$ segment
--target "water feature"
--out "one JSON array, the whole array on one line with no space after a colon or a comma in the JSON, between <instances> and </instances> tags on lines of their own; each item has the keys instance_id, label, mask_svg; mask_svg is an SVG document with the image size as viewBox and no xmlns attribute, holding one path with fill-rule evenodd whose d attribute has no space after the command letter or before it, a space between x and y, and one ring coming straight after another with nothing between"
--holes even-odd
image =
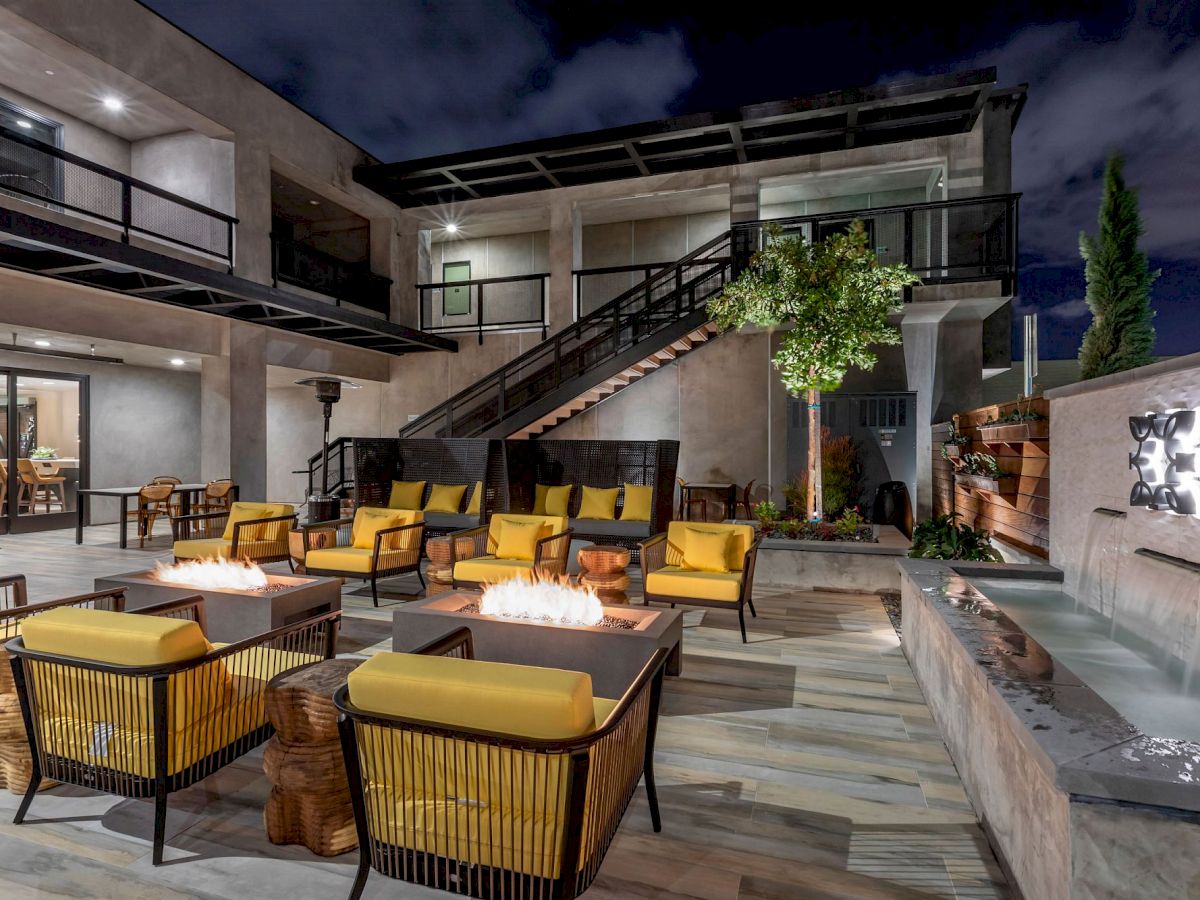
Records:
<instances>
[{"instance_id":1,"label":"water feature","mask_svg":"<svg viewBox=\"0 0 1200 900\"><path fill-rule=\"evenodd\" d=\"M1082 607L1088 607L1103 615L1111 616L1115 598L1120 567L1122 543L1127 516L1124 512L1098 506L1089 515L1083 546L1083 551L1076 583L1068 587L1076 601L1077 612Z\"/></svg>"}]
</instances>

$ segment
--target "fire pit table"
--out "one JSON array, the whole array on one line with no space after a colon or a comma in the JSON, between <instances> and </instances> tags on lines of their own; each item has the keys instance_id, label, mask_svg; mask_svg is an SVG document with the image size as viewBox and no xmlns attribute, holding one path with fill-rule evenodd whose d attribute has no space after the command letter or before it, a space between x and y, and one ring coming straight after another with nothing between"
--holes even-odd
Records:
<instances>
[{"instance_id":1,"label":"fire pit table","mask_svg":"<svg viewBox=\"0 0 1200 900\"><path fill-rule=\"evenodd\" d=\"M592 678L594 695L619 699L651 656L660 647L670 650L666 674L679 675L681 668L682 613L676 610L603 605L603 621L597 625L576 625L480 613L481 593L459 591L405 604L393 612L393 650L408 653L463 625L471 629L476 659L587 672Z\"/></svg>"},{"instance_id":2,"label":"fire pit table","mask_svg":"<svg viewBox=\"0 0 1200 900\"><path fill-rule=\"evenodd\" d=\"M341 580L336 578L265 573L266 585L259 588L207 587L157 579L154 569L95 578L95 590L125 588L126 610L131 611L155 604L197 595L204 597L208 640L231 644L313 616L341 609Z\"/></svg>"}]
</instances>

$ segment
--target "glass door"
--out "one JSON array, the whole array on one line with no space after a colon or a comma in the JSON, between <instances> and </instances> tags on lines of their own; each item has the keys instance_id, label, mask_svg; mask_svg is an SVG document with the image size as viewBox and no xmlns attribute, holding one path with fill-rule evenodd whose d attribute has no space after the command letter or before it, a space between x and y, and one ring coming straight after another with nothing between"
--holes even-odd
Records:
<instances>
[{"instance_id":1,"label":"glass door","mask_svg":"<svg viewBox=\"0 0 1200 900\"><path fill-rule=\"evenodd\" d=\"M79 487L86 483L86 416L87 380L85 376L57 373L8 370L0 374L4 414L0 419L0 437L2 441L5 482L3 510L8 531L23 532L73 527L76 520Z\"/></svg>"}]
</instances>

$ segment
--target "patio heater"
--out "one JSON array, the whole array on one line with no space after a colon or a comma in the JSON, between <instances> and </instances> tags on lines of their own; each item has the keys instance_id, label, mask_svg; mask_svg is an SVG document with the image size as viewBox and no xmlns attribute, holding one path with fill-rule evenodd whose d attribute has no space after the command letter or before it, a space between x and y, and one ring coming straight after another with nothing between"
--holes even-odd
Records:
<instances>
[{"instance_id":1,"label":"patio heater","mask_svg":"<svg viewBox=\"0 0 1200 900\"><path fill-rule=\"evenodd\" d=\"M307 499L309 523L338 519L340 514L340 498L329 493L328 480L329 454L329 428L333 404L340 400L343 387L354 389L359 388L358 384L337 377L311 377L294 382L298 385L314 387L316 399L323 405L323 442L320 493L314 492Z\"/></svg>"}]
</instances>

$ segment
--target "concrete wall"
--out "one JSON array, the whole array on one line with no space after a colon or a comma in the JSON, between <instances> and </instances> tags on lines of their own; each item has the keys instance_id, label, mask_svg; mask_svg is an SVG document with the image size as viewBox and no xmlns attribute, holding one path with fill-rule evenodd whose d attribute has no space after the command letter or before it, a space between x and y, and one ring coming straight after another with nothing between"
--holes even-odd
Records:
<instances>
[{"instance_id":1,"label":"concrete wall","mask_svg":"<svg viewBox=\"0 0 1200 900\"><path fill-rule=\"evenodd\" d=\"M496 278L549 272L549 231L537 231L481 237L451 237L431 243L429 256L430 280L439 283L443 278L443 267L446 263L469 262L471 279ZM542 321L541 284L535 281L491 285L484 288L484 322L525 321ZM436 293L426 310L427 324L436 327L471 327L477 323L477 300L479 287L469 287L470 311L463 315L443 315L443 298Z\"/></svg>"},{"instance_id":2,"label":"concrete wall","mask_svg":"<svg viewBox=\"0 0 1200 900\"><path fill-rule=\"evenodd\" d=\"M234 193L234 147L231 141L214 139L195 132L181 132L135 141L131 147L130 174L163 189L231 215L235 212Z\"/></svg>"},{"instance_id":3,"label":"concrete wall","mask_svg":"<svg viewBox=\"0 0 1200 900\"><path fill-rule=\"evenodd\" d=\"M130 173L130 146L129 142L28 95L15 90L0 83L0 97L20 107L62 124L63 149L124 173Z\"/></svg>"},{"instance_id":4,"label":"concrete wall","mask_svg":"<svg viewBox=\"0 0 1200 900\"><path fill-rule=\"evenodd\" d=\"M817 198L793 202L764 205L761 211L762 218L771 219L795 216L818 215L850 210L866 209L926 202L931 199L928 190L923 188L906 188L893 190L874 191L867 193Z\"/></svg>"},{"instance_id":5,"label":"concrete wall","mask_svg":"<svg viewBox=\"0 0 1200 900\"><path fill-rule=\"evenodd\" d=\"M1121 532L1121 546L1105 552L1124 560L1139 546L1200 563L1200 518L1129 506L1129 492L1137 477L1128 467L1128 453L1136 448L1129 431L1128 416L1147 412L1200 407L1200 354L1193 354L1110 376L1086 381L1049 391L1051 441L1054 451L1050 458L1050 562L1064 571L1067 592L1075 593L1085 558L1089 518L1093 508L1104 507L1126 512L1127 519Z\"/></svg>"}]
</instances>

